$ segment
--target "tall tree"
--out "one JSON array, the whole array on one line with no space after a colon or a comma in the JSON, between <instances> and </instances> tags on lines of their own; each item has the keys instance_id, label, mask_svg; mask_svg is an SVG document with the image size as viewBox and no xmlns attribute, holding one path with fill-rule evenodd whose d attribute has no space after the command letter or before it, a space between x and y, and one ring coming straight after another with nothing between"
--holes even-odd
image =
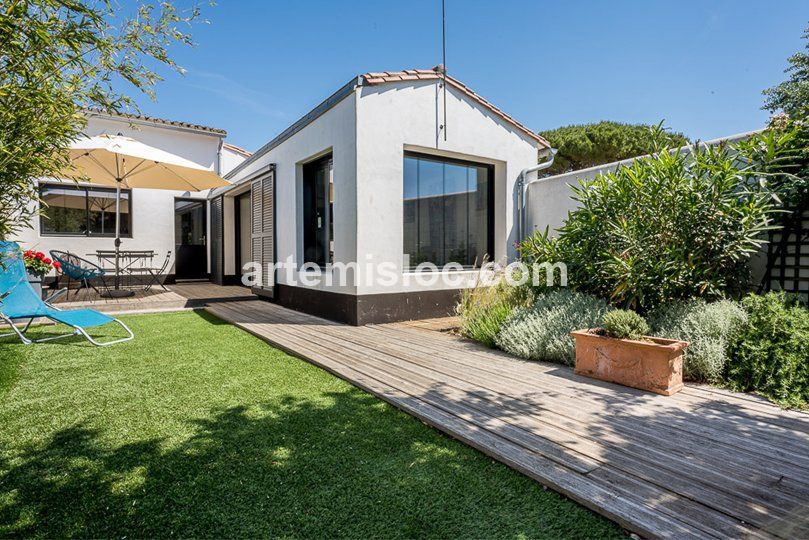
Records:
<instances>
[{"instance_id":1,"label":"tall tree","mask_svg":"<svg viewBox=\"0 0 809 540\"><path fill-rule=\"evenodd\" d=\"M567 126L539 133L558 151L553 166L544 172L549 175L572 171L647 154L653 151L653 133L655 126L640 124L630 124L608 121L602 121L597 123ZM662 136L666 140L662 142L671 147L681 146L688 143L688 139L680 133L666 132Z\"/></svg>"},{"instance_id":2,"label":"tall tree","mask_svg":"<svg viewBox=\"0 0 809 540\"><path fill-rule=\"evenodd\" d=\"M109 0L6 0L0 7L0 239L7 238L30 223L36 212L36 179L56 176L68 162L67 147L85 128L84 110L89 107L97 107L109 112L138 109L124 89L133 90L154 98L154 85L162 79L156 69L165 68L182 71L169 56L169 49L174 43L192 44L188 29L192 23L199 20L200 10L196 6L181 12L171 2L163 1L158 5L143 1L125 9Z\"/></svg>"},{"instance_id":3,"label":"tall tree","mask_svg":"<svg viewBox=\"0 0 809 540\"><path fill-rule=\"evenodd\" d=\"M772 88L762 91L766 98L764 109L774 113L781 110L791 117L796 119L806 117L809 113L809 55L805 52L798 52L788 58L789 66L785 71L789 76L787 80ZM809 52L809 27L807 27L801 37L807 41L805 48Z\"/></svg>"}]
</instances>

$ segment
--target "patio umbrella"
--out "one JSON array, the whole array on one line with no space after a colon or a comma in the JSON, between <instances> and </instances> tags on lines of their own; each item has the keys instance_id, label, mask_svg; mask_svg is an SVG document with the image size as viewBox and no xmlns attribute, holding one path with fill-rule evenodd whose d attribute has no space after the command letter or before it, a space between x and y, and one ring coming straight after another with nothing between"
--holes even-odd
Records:
<instances>
[{"instance_id":1,"label":"patio umbrella","mask_svg":"<svg viewBox=\"0 0 809 540\"><path fill-rule=\"evenodd\" d=\"M104 135L77 139L70 147L71 166L63 172L65 178L116 187L115 222L115 293L109 294L119 296L128 294L120 290L119 272L120 268L120 194L122 188L143 188L190 191L201 191L229 184L212 171L182 157L148 145L135 139L121 135Z\"/></svg>"}]
</instances>

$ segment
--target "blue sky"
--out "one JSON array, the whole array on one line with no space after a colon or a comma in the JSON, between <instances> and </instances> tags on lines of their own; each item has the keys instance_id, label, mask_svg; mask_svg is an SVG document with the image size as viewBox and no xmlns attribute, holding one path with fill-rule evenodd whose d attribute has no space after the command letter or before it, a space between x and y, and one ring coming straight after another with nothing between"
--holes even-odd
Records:
<instances>
[{"instance_id":1,"label":"blue sky","mask_svg":"<svg viewBox=\"0 0 809 540\"><path fill-rule=\"evenodd\" d=\"M717 0L667 2L659 1L599 1L447 0L447 71L535 131L601 119L654 123L664 118L669 127L704 140L762 127L768 116L761 108L761 90L782 81L787 57L803 47L802 29L809 24L809 5L804 1L780 0L776 2ZM354 76L363 72L431 67L440 62L440 0L366 1L219 0L219 5L203 10L210 23L193 29L197 47L174 49L174 57L188 72L183 76L169 72L157 88L158 102L138 98L143 113L228 129L229 141L254 151Z\"/></svg>"}]
</instances>

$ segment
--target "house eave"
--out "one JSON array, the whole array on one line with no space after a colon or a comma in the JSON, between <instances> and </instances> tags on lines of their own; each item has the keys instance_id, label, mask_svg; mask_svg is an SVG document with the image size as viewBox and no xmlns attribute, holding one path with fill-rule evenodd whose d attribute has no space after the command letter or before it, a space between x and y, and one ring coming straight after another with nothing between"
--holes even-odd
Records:
<instances>
[{"instance_id":1,"label":"house eave","mask_svg":"<svg viewBox=\"0 0 809 540\"><path fill-rule=\"evenodd\" d=\"M306 127L335 106L348 96L352 94L357 87L361 85L361 77L354 77L347 83L318 105L270 141L256 151L252 156L241 163L229 172L225 177L226 180L232 178L256 161Z\"/></svg>"}]
</instances>

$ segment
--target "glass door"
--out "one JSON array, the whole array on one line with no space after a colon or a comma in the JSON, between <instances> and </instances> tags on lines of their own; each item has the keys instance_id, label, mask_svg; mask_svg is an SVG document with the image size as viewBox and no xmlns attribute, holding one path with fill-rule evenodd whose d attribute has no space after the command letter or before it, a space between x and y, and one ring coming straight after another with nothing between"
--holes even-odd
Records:
<instances>
[{"instance_id":1,"label":"glass door","mask_svg":"<svg viewBox=\"0 0 809 540\"><path fill-rule=\"evenodd\" d=\"M175 246L176 252L175 275L177 279L203 279L208 277L207 266L207 245L206 231L207 227L206 212L206 200L175 199Z\"/></svg>"},{"instance_id":2,"label":"glass door","mask_svg":"<svg viewBox=\"0 0 809 540\"><path fill-rule=\"evenodd\" d=\"M330 155L315 162L304 165L303 197L304 201L304 262L311 262L321 266L333 262L333 227L332 223L333 203L333 194L332 161Z\"/></svg>"}]
</instances>

